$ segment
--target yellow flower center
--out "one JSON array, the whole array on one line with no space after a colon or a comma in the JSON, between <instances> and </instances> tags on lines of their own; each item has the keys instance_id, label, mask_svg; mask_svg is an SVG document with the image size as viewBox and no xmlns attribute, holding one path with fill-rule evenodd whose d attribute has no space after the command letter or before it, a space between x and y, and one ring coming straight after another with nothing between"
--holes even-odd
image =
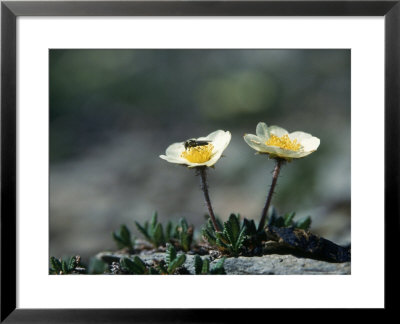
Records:
<instances>
[{"instance_id":1,"label":"yellow flower center","mask_svg":"<svg viewBox=\"0 0 400 324\"><path fill-rule=\"evenodd\" d=\"M298 142L297 144L297 139L291 140L290 139L288 135L286 134L285 136L279 137L275 135L271 135L269 139L267 140L265 144L269 146L275 146L279 147L283 149L295 151L299 151L301 147L301 146Z\"/></svg>"},{"instance_id":2,"label":"yellow flower center","mask_svg":"<svg viewBox=\"0 0 400 324\"><path fill-rule=\"evenodd\" d=\"M210 160L213 154L212 151L213 153L214 146L210 143L206 144L208 145L204 145L192 147L187 148L181 155L181 157L185 158L187 160L192 163L202 163L206 162Z\"/></svg>"}]
</instances>

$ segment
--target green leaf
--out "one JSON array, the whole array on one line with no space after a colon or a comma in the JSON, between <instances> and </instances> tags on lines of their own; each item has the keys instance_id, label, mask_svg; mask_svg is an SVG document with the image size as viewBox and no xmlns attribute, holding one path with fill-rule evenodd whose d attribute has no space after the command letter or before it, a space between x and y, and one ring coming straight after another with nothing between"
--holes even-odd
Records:
<instances>
[{"instance_id":1,"label":"green leaf","mask_svg":"<svg viewBox=\"0 0 400 324\"><path fill-rule=\"evenodd\" d=\"M118 249L120 249L124 248L124 243L120 238L114 231L112 234L112 236L117 245Z\"/></svg>"},{"instance_id":2,"label":"green leaf","mask_svg":"<svg viewBox=\"0 0 400 324\"><path fill-rule=\"evenodd\" d=\"M126 243L126 245L131 245L131 234L129 230L126 226L127 225L121 225L120 231L119 234L120 238L121 236L122 241Z\"/></svg>"},{"instance_id":3,"label":"green leaf","mask_svg":"<svg viewBox=\"0 0 400 324\"><path fill-rule=\"evenodd\" d=\"M199 255L195 255L194 262L195 273L197 274L201 274L203 263L203 262L200 256Z\"/></svg>"},{"instance_id":4,"label":"green leaf","mask_svg":"<svg viewBox=\"0 0 400 324\"><path fill-rule=\"evenodd\" d=\"M284 216L284 227L290 227L292 224L293 219L296 213L294 212L290 213L289 215L289 213Z\"/></svg>"},{"instance_id":5,"label":"green leaf","mask_svg":"<svg viewBox=\"0 0 400 324\"><path fill-rule=\"evenodd\" d=\"M190 249L193 238L193 234L191 233L182 233L180 239L180 243L183 251L188 252Z\"/></svg>"},{"instance_id":6,"label":"green leaf","mask_svg":"<svg viewBox=\"0 0 400 324\"><path fill-rule=\"evenodd\" d=\"M146 222L144 226L140 225L136 220L135 223L135 224L139 232L141 232L143 234L147 241L151 242L152 240L152 239L149 234L148 231L148 223Z\"/></svg>"},{"instance_id":7,"label":"green leaf","mask_svg":"<svg viewBox=\"0 0 400 324\"><path fill-rule=\"evenodd\" d=\"M134 256L133 262L135 263L142 273L146 273L147 271L147 267L143 260L139 257L138 256Z\"/></svg>"},{"instance_id":8,"label":"green leaf","mask_svg":"<svg viewBox=\"0 0 400 324\"><path fill-rule=\"evenodd\" d=\"M170 241L173 237L173 233L172 232L173 225L171 221L168 221L168 222L166 226L165 233L165 239L166 241Z\"/></svg>"},{"instance_id":9,"label":"green leaf","mask_svg":"<svg viewBox=\"0 0 400 324\"><path fill-rule=\"evenodd\" d=\"M246 234L251 235L255 235L257 233L257 229L254 220L249 220L245 218L244 218L242 227L245 227L246 229Z\"/></svg>"},{"instance_id":10,"label":"green leaf","mask_svg":"<svg viewBox=\"0 0 400 324\"><path fill-rule=\"evenodd\" d=\"M167 243L167 245L165 261L168 266L175 260L177 254L175 249L172 244Z\"/></svg>"},{"instance_id":11,"label":"green leaf","mask_svg":"<svg viewBox=\"0 0 400 324\"><path fill-rule=\"evenodd\" d=\"M239 234L239 235L236 242L235 241L234 250L235 254L237 254L240 250L242 246L246 236L246 229L247 228L243 227Z\"/></svg>"},{"instance_id":12,"label":"green leaf","mask_svg":"<svg viewBox=\"0 0 400 324\"><path fill-rule=\"evenodd\" d=\"M53 270L58 274L62 271L62 266L61 262L57 259L55 257L51 256L50 259L50 264Z\"/></svg>"},{"instance_id":13,"label":"green leaf","mask_svg":"<svg viewBox=\"0 0 400 324\"><path fill-rule=\"evenodd\" d=\"M179 242L183 250L184 251L189 252L193 237L193 228L190 227L184 218L181 218L179 222L178 231L177 229L179 240Z\"/></svg>"},{"instance_id":14,"label":"green leaf","mask_svg":"<svg viewBox=\"0 0 400 324\"><path fill-rule=\"evenodd\" d=\"M157 223L158 216L157 212L154 212L152 217L151 224L151 228L154 229L156 227Z\"/></svg>"},{"instance_id":15,"label":"green leaf","mask_svg":"<svg viewBox=\"0 0 400 324\"><path fill-rule=\"evenodd\" d=\"M228 238L226 236L224 232L215 232L215 235L217 239L217 241L219 241L223 244L228 244L230 243Z\"/></svg>"},{"instance_id":16,"label":"green leaf","mask_svg":"<svg viewBox=\"0 0 400 324\"><path fill-rule=\"evenodd\" d=\"M172 274L172 273L186 261L186 256L183 254L181 254L171 262L168 266L168 273Z\"/></svg>"},{"instance_id":17,"label":"green leaf","mask_svg":"<svg viewBox=\"0 0 400 324\"><path fill-rule=\"evenodd\" d=\"M113 238L117 245L119 249L125 248L126 247L130 249L133 249L133 244L130 231L129 230L126 225L122 224L118 232L113 232L112 234ZM142 228L143 232L146 229Z\"/></svg>"},{"instance_id":18,"label":"green leaf","mask_svg":"<svg viewBox=\"0 0 400 324\"><path fill-rule=\"evenodd\" d=\"M143 270L143 267L132 260L128 258L124 257L120 259L120 264L122 268L132 274L144 274L146 269Z\"/></svg>"},{"instance_id":19,"label":"green leaf","mask_svg":"<svg viewBox=\"0 0 400 324\"><path fill-rule=\"evenodd\" d=\"M202 235L205 240L211 245L216 245L216 237L212 234L215 232L212 232L208 229L207 228L203 228L202 231Z\"/></svg>"},{"instance_id":20,"label":"green leaf","mask_svg":"<svg viewBox=\"0 0 400 324\"><path fill-rule=\"evenodd\" d=\"M155 228L153 236L153 243L155 247L158 247L165 244L165 241L163 232L163 228L161 223L158 223Z\"/></svg>"},{"instance_id":21,"label":"green leaf","mask_svg":"<svg viewBox=\"0 0 400 324\"><path fill-rule=\"evenodd\" d=\"M218 218L220 217L216 217L216 222L218 226L218 228L223 228L223 225L220 219ZM214 227L211 221L211 219L209 219L209 222L212 229L214 229Z\"/></svg>"},{"instance_id":22,"label":"green leaf","mask_svg":"<svg viewBox=\"0 0 400 324\"><path fill-rule=\"evenodd\" d=\"M61 262L63 275L64 274L68 274L69 272L68 265L66 261L62 260Z\"/></svg>"},{"instance_id":23,"label":"green leaf","mask_svg":"<svg viewBox=\"0 0 400 324\"><path fill-rule=\"evenodd\" d=\"M182 217L179 221L179 224L181 228L182 232L187 232L189 227L187 221L183 218Z\"/></svg>"},{"instance_id":24,"label":"green leaf","mask_svg":"<svg viewBox=\"0 0 400 324\"><path fill-rule=\"evenodd\" d=\"M298 228L305 230L308 230L310 228L311 224L311 218L312 217L308 216L302 219L297 222L295 227Z\"/></svg>"},{"instance_id":25,"label":"green leaf","mask_svg":"<svg viewBox=\"0 0 400 324\"><path fill-rule=\"evenodd\" d=\"M69 272L73 271L75 269L76 265L76 257L75 256L71 257L68 261L68 268Z\"/></svg>"},{"instance_id":26,"label":"green leaf","mask_svg":"<svg viewBox=\"0 0 400 324\"><path fill-rule=\"evenodd\" d=\"M182 248L182 250L186 252L190 250L190 240L187 234L188 233L180 233L180 239L179 241Z\"/></svg>"},{"instance_id":27,"label":"green leaf","mask_svg":"<svg viewBox=\"0 0 400 324\"><path fill-rule=\"evenodd\" d=\"M202 269L201 270L201 274L208 274L209 272L209 268L210 262L208 258L205 258L203 261Z\"/></svg>"},{"instance_id":28,"label":"green leaf","mask_svg":"<svg viewBox=\"0 0 400 324\"><path fill-rule=\"evenodd\" d=\"M216 244L220 247L224 249L227 249L229 244L229 242L227 238L224 234L224 233L219 232L215 232L216 238Z\"/></svg>"},{"instance_id":29,"label":"green leaf","mask_svg":"<svg viewBox=\"0 0 400 324\"><path fill-rule=\"evenodd\" d=\"M234 214L231 214L227 222L224 223L224 229L223 231L226 236L230 242L233 246L236 242L238 238L240 231L240 225L238 216Z\"/></svg>"},{"instance_id":30,"label":"green leaf","mask_svg":"<svg viewBox=\"0 0 400 324\"><path fill-rule=\"evenodd\" d=\"M226 274L226 272L224 268L224 264L226 257L224 257L218 261L213 267L210 272L212 274Z\"/></svg>"}]
</instances>

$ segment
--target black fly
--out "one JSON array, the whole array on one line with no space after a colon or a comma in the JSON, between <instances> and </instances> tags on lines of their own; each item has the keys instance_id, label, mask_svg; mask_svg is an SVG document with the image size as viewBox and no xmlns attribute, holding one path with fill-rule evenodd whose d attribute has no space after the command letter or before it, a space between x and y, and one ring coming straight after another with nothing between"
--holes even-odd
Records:
<instances>
[{"instance_id":1,"label":"black fly","mask_svg":"<svg viewBox=\"0 0 400 324\"><path fill-rule=\"evenodd\" d=\"M203 146L207 145L210 141L198 141L194 139L188 139L188 140L184 142L185 151L186 150L192 147Z\"/></svg>"}]
</instances>

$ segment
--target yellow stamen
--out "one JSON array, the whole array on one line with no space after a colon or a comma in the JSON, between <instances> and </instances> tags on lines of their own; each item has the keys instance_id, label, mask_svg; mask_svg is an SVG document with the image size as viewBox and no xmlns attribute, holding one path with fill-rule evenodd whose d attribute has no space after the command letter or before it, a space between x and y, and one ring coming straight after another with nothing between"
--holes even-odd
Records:
<instances>
[{"instance_id":1,"label":"yellow stamen","mask_svg":"<svg viewBox=\"0 0 400 324\"><path fill-rule=\"evenodd\" d=\"M214 146L210 143L206 144L208 145L203 145L194 147L190 147L181 154L181 157L185 158L187 160L192 163L202 163L206 162L210 160L213 154L212 151L213 153Z\"/></svg>"},{"instance_id":2,"label":"yellow stamen","mask_svg":"<svg viewBox=\"0 0 400 324\"><path fill-rule=\"evenodd\" d=\"M275 135L271 135L269 139L267 140L265 144L269 146L276 146L286 150L299 151L301 148L301 144L297 143L297 139L291 140L290 139L288 135L286 134L285 136L279 137Z\"/></svg>"}]
</instances>

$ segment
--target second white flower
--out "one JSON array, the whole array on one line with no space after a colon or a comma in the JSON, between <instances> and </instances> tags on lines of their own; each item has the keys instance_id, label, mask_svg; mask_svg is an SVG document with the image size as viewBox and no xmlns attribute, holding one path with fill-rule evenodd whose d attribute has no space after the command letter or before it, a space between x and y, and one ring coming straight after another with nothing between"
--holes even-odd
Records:
<instances>
[{"instance_id":1,"label":"second white flower","mask_svg":"<svg viewBox=\"0 0 400 324\"><path fill-rule=\"evenodd\" d=\"M260 122L256 128L256 135L250 134L245 134L244 139L248 145L260 153L265 153L270 155L270 157L277 157L289 160L296 158L301 158L306 156L317 150L320 144L320 139L304 132L298 131L290 133L281 127L273 126L267 127L266 123Z\"/></svg>"}]
</instances>

